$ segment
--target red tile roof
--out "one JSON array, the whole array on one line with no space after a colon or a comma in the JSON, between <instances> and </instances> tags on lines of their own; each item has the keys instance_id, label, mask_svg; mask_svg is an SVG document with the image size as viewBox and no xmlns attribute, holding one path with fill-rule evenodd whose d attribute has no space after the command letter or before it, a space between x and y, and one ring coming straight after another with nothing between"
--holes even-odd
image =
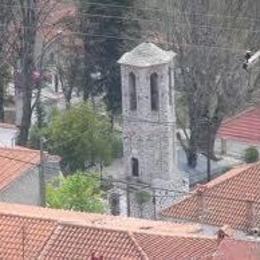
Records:
<instances>
[{"instance_id":1,"label":"red tile roof","mask_svg":"<svg viewBox=\"0 0 260 260\"><path fill-rule=\"evenodd\" d=\"M253 165L237 168L214 180L205 185L203 189L199 188L169 208L162 211L162 215L166 217L219 226L228 225L235 229L246 230L256 227L260 224L260 164Z\"/></svg>"},{"instance_id":2,"label":"red tile roof","mask_svg":"<svg viewBox=\"0 0 260 260\"><path fill-rule=\"evenodd\" d=\"M212 256L216 250L217 244L215 239L190 237L161 236L149 234L140 233L136 233L135 236L138 243L141 247L146 253L149 259L203 259L209 259L205 257L208 257Z\"/></svg>"},{"instance_id":3,"label":"red tile roof","mask_svg":"<svg viewBox=\"0 0 260 260\"><path fill-rule=\"evenodd\" d=\"M24 218L2 214L0 216L0 259L11 259L9 260L18 259L35 259L40 253L47 240L51 235L55 229L56 223L52 221L47 220L35 219L24 217Z\"/></svg>"},{"instance_id":4,"label":"red tile roof","mask_svg":"<svg viewBox=\"0 0 260 260\"><path fill-rule=\"evenodd\" d=\"M145 259L161 260L172 259L184 260L192 259L211 260L215 257L222 256L223 253L227 254L241 250L245 251L243 260L255 260L255 258L251 258L252 249L260 245L252 242L237 241L230 239L225 243L225 239L219 244L216 236L209 237L201 234L199 225L183 224L177 224L166 222L152 221L95 214L78 213L70 211L56 210L11 204L0 203L0 259L56 259L91 259L92 255L106 259L114 260L121 259ZM225 260L222 258L214 258L214 260ZM230 248L227 251L227 244ZM238 260L241 258L233 258Z\"/></svg>"},{"instance_id":5,"label":"red tile roof","mask_svg":"<svg viewBox=\"0 0 260 260\"><path fill-rule=\"evenodd\" d=\"M145 259L145 255L143 251L139 249L135 242L126 231L121 231L109 230L101 228L85 227L66 224L60 224L48 241L40 255L45 259L81 259L89 257L93 254L97 256L102 256L108 259L122 259L120 258L129 259Z\"/></svg>"},{"instance_id":6,"label":"red tile roof","mask_svg":"<svg viewBox=\"0 0 260 260\"><path fill-rule=\"evenodd\" d=\"M258 107L251 108L223 122L223 123L218 132L218 135L220 138L227 139L235 140L252 144L260 144L260 106L256 106Z\"/></svg>"},{"instance_id":7,"label":"red tile roof","mask_svg":"<svg viewBox=\"0 0 260 260\"><path fill-rule=\"evenodd\" d=\"M232 239L227 238L222 241L219 246L218 249L214 255L212 260L242 260L246 259L255 260L259 260L260 258L260 247L259 243L254 242L242 241L236 241Z\"/></svg>"},{"instance_id":8,"label":"red tile roof","mask_svg":"<svg viewBox=\"0 0 260 260\"><path fill-rule=\"evenodd\" d=\"M39 165L40 163L40 155L39 151L27 149L19 148L21 147L17 147L15 148L0 148L0 190L3 190L5 188L18 178L22 176L25 172Z\"/></svg>"},{"instance_id":9,"label":"red tile roof","mask_svg":"<svg viewBox=\"0 0 260 260\"><path fill-rule=\"evenodd\" d=\"M171 259L190 259L191 256L203 257L206 253L212 256L217 251L217 241L215 237L206 237L197 233L198 229L197 225L186 225L135 219L94 214L79 213L59 210L44 209L42 208L10 204L0 203L0 258L7 259L26 259L38 258L43 259L90 259L91 255L101 256L105 259L156 259L160 260Z\"/></svg>"}]
</instances>

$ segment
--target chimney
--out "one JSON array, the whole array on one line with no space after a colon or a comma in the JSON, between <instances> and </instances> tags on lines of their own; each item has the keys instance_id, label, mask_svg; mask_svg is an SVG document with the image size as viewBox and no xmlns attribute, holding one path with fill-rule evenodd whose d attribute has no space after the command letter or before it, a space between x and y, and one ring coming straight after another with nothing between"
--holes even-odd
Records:
<instances>
[{"instance_id":1,"label":"chimney","mask_svg":"<svg viewBox=\"0 0 260 260\"><path fill-rule=\"evenodd\" d=\"M207 213L206 206L207 208L206 202L207 204L207 201L204 195L203 195L206 190L207 190L207 187L208 186L199 184L198 186L197 184L196 192L199 205L199 209L197 213L198 222L203 223L204 223L204 218Z\"/></svg>"},{"instance_id":2,"label":"chimney","mask_svg":"<svg viewBox=\"0 0 260 260\"><path fill-rule=\"evenodd\" d=\"M247 205L247 227L249 231L253 229L257 228L257 216L256 207L256 203L253 202L257 199L252 199L254 200L248 200L246 201Z\"/></svg>"},{"instance_id":3,"label":"chimney","mask_svg":"<svg viewBox=\"0 0 260 260\"><path fill-rule=\"evenodd\" d=\"M218 245L226 238L234 236L233 235L233 230L229 227L231 226L226 225L222 227L218 230L217 235L217 241Z\"/></svg>"},{"instance_id":4,"label":"chimney","mask_svg":"<svg viewBox=\"0 0 260 260\"><path fill-rule=\"evenodd\" d=\"M16 138L19 132L18 128L14 125L4 123L0 123L0 147L5 148L14 148L15 146Z\"/></svg>"}]
</instances>

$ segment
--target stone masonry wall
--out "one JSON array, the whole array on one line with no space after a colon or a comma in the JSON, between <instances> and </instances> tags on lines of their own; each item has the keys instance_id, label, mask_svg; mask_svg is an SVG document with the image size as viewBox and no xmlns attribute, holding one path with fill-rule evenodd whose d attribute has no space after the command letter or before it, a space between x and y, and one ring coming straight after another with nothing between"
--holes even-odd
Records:
<instances>
[{"instance_id":1,"label":"stone masonry wall","mask_svg":"<svg viewBox=\"0 0 260 260\"><path fill-rule=\"evenodd\" d=\"M124 150L124 159L125 175L130 181L142 182L148 184L152 188L146 188L147 192L156 197L155 202L151 200L140 207L136 202L134 194L130 194L131 210L131 216L148 218L152 218L159 213L160 210L169 206L181 195L173 190L184 190L187 191L187 187L183 185L181 175L177 169L176 150L176 123L174 97L174 86L173 63L154 66L146 68L138 68L124 65L121 67L122 81L123 125L124 130L123 134ZM153 73L157 73L158 77L159 101L159 111L151 111L150 77ZM129 73L134 73L136 77L137 111L130 111ZM131 158L137 158L139 162L139 177L132 177ZM172 192L166 192L167 189L172 190ZM157 188L155 192L154 188Z\"/></svg>"},{"instance_id":2,"label":"stone masonry wall","mask_svg":"<svg viewBox=\"0 0 260 260\"><path fill-rule=\"evenodd\" d=\"M131 176L131 158L134 157L139 160L140 174L140 180L147 183L152 183L153 179L158 178L166 180L174 180L179 181L179 177L176 168L176 155L175 146L176 142L175 133L175 121L174 102L171 103L174 99L173 83L171 92L169 86L169 65L160 65L160 66L145 68L133 68L129 66L122 67L122 84L123 106L124 128L124 145L125 171L127 176ZM150 84L150 75L155 72L158 74L159 102L159 111L151 111ZM137 110L132 112L130 108L128 78L132 71L136 76ZM171 93L172 98L169 97Z\"/></svg>"}]
</instances>

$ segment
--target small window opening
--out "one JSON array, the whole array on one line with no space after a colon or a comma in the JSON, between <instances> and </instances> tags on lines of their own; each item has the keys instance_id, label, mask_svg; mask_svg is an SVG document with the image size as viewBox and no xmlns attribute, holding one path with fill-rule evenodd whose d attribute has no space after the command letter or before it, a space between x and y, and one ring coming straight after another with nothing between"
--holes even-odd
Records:
<instances>
[{"instance_id":1,"label":"small window opening","mask_svg":"<svg viewBox=\"0 0 260 260\"><path fill-rule=\"evenodd\" d=\"M157 73L153 73L150 78L150 82L151 96L151 110L154 111L158 111L159 109L159 96L158 81L158 77Z\"/></svg>"},{"instance_id":2,"label":"small window opening","mask_svg":"<svg viewBox=\"0 0 260 260\"><path fill-rule=\"evenodd\" d=\"M139 177L139 163L138 159L134 158L132 158L132 163L131 161L132 165L132 176L137 177Z\"/></svg>"},{"instance_id":3,"label":"small window opening","mask_svg":"<svg viewBox=\"0 0 260 260\"><path fill-rule=\"evenodd\" d=\"M56 75L55 73L54 78L55 92L57 93L59 90L59 79L57 73Z\"/></svg>"},{"instance_id":4,"label":"small window opening","mask_svg":"<svg viewBox=\"0 0 260 260\"><path fill-rule=\"evenodd\" d=\"M110 199L111 213L113 216L117 216L120 215L120 195L116 193L112 193Z\"/></svg>"},{"instance_id":5,"label":"small window opening","mask_svg":"<svg viewBox=\"0 0 260 260\"><path fill-rule=\"evenodd\" d=\"M130 98L130 110L135 111L137 108L137 102L136 85L136 78L135 74L131 72L129 75L129 82Z\"/></svg>"},{"instance_id":6,"label":"small window opening","mask_svg":"<svg viewBox=\"0 0 260 260\"><path fill-rule=\"evenodd\" d=\"M172 97L173 93L172 87L173 83L172 70L169 66L169 77L168 75L169 79L169 103L172 107L173 103L173 95Z\"/></svg>"}]
</instances>

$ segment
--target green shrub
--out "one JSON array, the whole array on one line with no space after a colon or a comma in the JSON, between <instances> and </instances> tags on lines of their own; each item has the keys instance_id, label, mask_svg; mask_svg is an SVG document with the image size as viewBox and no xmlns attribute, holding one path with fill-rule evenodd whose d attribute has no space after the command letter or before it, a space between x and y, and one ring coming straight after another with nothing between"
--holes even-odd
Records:
<instances>
[{"instance_id":1,"label":"green shrub","mask_svg":"<svg viewBox=\"0 0 260 260\"><path fill-rule=\"evenodd\" d=\"M254 147L250 147L245 150L245 154L244 158L246 163L251 163L255 162L259 160L259 154L258 150Z\"/></svg>"},{"instance_id":2,"label":"green shrub","mask_svg":"<svg viewBox=\"0 0 260 260\"><path fill-rule=\"evenodd\" d=\"M142 205L150 201L151 197L151 194L148 192L144 191L140 191L135 194L136 200L139 205Z\"/></svg>"}]
</instances>

